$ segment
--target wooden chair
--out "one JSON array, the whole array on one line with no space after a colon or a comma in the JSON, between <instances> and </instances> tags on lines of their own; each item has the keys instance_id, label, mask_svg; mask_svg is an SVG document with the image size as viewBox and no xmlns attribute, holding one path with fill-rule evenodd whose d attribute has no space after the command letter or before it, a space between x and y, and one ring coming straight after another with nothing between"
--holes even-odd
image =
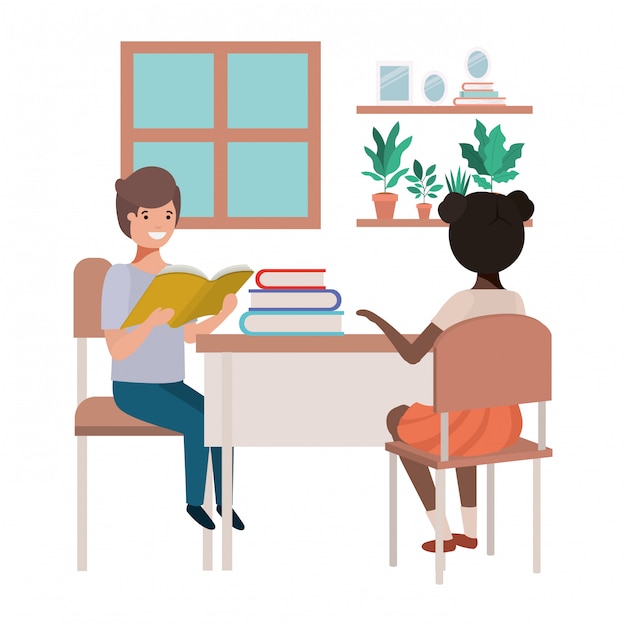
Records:
<instances>
[{"instance_id":1,"label":"wooden chair","mask_svg":"<svg viewBox=\"0 0 626 626\"><path fill-rule=\"evenodd\" d=\"M147 423L132 417L118 409L112 397L87 397L87 340L91 338L103 338L104 334L101 328L101 297L103 284L106 273L111 265L107 260L99 258L86 258L77 264L74 271L74 336L77 340L77 408L75 414L75 434L77 438L77 569L84 572L87 568L87 438L95 436L173 436L179 433ZM207 536L210 531L203 529L203 569L211 569L211 538Z\"/></svg>"},{"instance_id":2,"label":"wooden chair","mask_svg":"<svg viewBox=\"0 0 626 626\"><path fill-rule=\"evenodd\" d=\"M445 560L443 549L443 524L445 513L445 470L451 468L487 465L487 554L494 555L494 467L496 463L533 459L533 572L540 573L540 459L552 456L552 450L546 447L546 401L551 400L551 335L549 330L537 320L523 315L501 314L473 318L454 325L440 335L434 345L434 410L441 414L441 439L440 456L423 452L405 443L396 441L387 443L384 448L390 453L390 566L397 565L397 457L407 458L435 469L436 504L435 557L436 583L442 585ZM448 456L448 415L450 411L538 402L538 442L533 442L520 437L515 444L496 453L480 456Z\"/></svg>"}]
</instances>

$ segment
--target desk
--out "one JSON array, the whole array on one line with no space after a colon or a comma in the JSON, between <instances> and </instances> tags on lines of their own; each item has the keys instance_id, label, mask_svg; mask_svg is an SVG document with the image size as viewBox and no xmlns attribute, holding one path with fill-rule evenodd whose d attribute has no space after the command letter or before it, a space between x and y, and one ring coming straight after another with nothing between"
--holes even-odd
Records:
<instances>
[{"instance_id":1,"label":"desk","mask_svg":"<svg viewBox=\"0 0 626 626\"><path fill-rule=\"evenodd\" d=\"M196 351L204 354L205 444L223 447L222 494L222 569L232 570L232 448L242 446L381 446L391 438L386 428L386 415L393 406L413 403L418 393L432 393L432 379L419 373L422 367L432 371L432 360L426 356L417 366L406 363L383 334L360 334L337 336L261 336L210 334L197 336ZM204 569L212 569L212 532L204 533ZM209 478L205 500L212 501L211 482Z\"/></svg>"}]
</instances>

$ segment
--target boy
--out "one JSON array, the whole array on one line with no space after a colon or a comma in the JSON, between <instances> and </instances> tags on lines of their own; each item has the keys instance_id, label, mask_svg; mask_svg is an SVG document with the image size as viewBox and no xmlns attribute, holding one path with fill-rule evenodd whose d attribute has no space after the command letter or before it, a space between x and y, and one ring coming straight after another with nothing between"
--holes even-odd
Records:
<instances>
[{"instance_id":1,"label":"boy","mask_svg":"<svg viewBox=\"0 0 626 626\"><path fill-rule=\"evenodd\" d=\"M128 329L119 328L153 279L167 265L162 259L160 250L171 238L179 218L181 201L180 191L172 175L160 167L145 167L116 182L118 222L122 231L137 244L136 256L130 264L115 264L109 270L105 279L102 297L102 326L112 360L113 396L118 407L133 417L183 434L184 442L187 512L197 522L208 530L216 527L203 507L209 452L204 445L204 397L184 383L184 343L195 343L197 333L211 333L236 307L238 298L233 294L226 295L220 313L199 323L193 322L173 329L167 323L175 312L171 309L156 308L143 323ZM221 514L221 447L211 447L211 453L218 515ZM233 527L243 530L244 524L233 510Z\"/></svg>"}]
</instances>

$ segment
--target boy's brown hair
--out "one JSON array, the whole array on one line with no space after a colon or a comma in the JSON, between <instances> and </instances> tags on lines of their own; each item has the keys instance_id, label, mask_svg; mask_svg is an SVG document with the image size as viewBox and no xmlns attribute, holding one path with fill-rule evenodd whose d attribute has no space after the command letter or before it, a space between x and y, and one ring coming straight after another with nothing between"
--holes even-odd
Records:
<instances>
[{"instance_id":1,"label":"boy's brown hair","mask_svg":"<svg viewBox=\"0 0 626 626\"><path fill-rule=\"evenodd\" d=\"M116 203L118 222L125 235L130 238L130 222L127 217L128 213L137 214L139 207L148 208L160 207L172 200L176 213L176 224L179 220L181 201L180 190L175 181L174 177L165 169L154 166L149 166L137 170L126 178L116 180L115 187L117 192Z\"/></svg>"}]
</instances>

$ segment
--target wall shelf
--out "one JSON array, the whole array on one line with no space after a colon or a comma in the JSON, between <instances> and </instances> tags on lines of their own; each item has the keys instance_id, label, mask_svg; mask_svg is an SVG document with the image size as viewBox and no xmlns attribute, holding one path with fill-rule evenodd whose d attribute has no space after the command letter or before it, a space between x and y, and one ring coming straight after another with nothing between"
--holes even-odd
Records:
<instances>
[{"instance_id":1,"label":"wall shelf","mask_svg":"<svg viewBox=\"0 0 626 626\"><path fill-rule=\"evenodd\" d=\"M448 225L440 219L405 219L397 218L385 219L372 218L368 219L357 219L357 227L441 227Z\"/></svg>"},{"instance_id":2,"label":"wall shelf","mask_svg":"<svg viewBox=\"0 0 626 626\"><path fill-rule=\"evenodd\" d=\"M533 107L529 105L518 105L514 106L506 105L427 105L423 106L405 105L357 105L356 114L429 114L444 115L469 114L473 115L494 114L533 114ZM357 227L445 227L449 225L439 219L407 219L399 218L393 219L363 218L356 221ZM525 227L532 227L534 220L530 219L523 223Z\"/></svg>"},{"instance_id":3,"label":"wall shelf","mask_svg":"<svg viewBox=\"0 0 626 626\"><path fill-rule=\"evenodd\" d=\"M473 114L533 114L533 106L487 105L458 105L424 106L402 105L363 105L355 107L357 114Z\"/></svg>"},{"instance_id":4,"label":"wall shelf","mask_svg":"<svg viewBox=\"0 0 626 626\"><path fill-rule=\"evenodd\" d=\"M357 219L356 227L447 227L448 224L439 219L406 219L402 218L394 219L363 218L361 219ZM533 227L533 220L530 219L523 223L525 227Z\"/></svg>"}]
</instances>

